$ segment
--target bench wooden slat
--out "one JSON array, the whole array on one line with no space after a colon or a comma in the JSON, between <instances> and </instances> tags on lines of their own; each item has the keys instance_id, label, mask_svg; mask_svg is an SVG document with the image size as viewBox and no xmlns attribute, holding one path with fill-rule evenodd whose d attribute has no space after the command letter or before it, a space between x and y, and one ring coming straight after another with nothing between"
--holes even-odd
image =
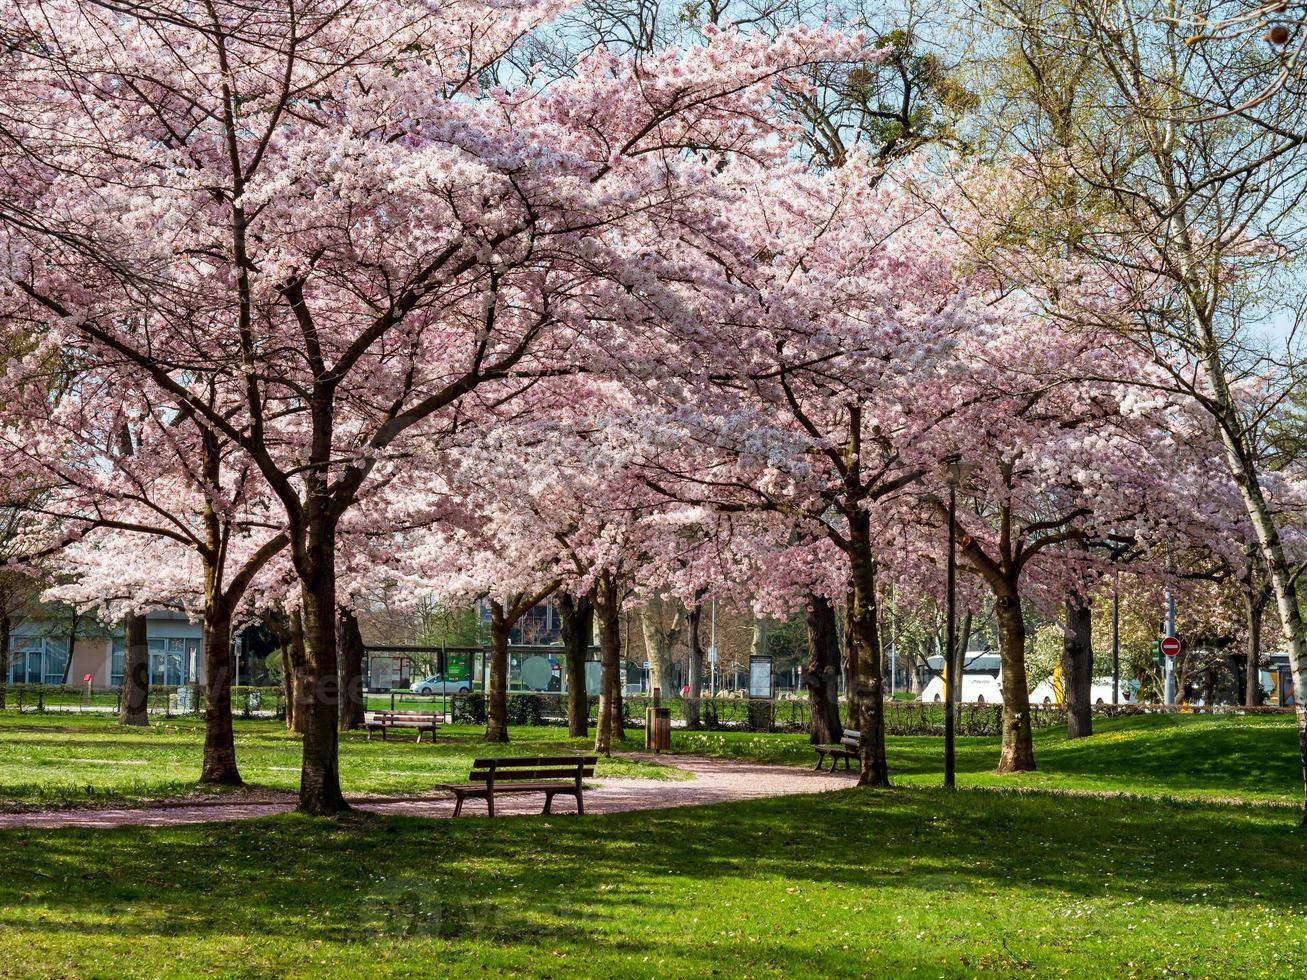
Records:
<instances>
[{"instance_id":1,"label":"bench wooden slat","mask_svg":"<svg viewBox=\"0 0 1307 980\"><path fill-rule=\"evenodd\" d=\"M369 723L379 727L430 727L437 723L431 720L413 719L387 719L385 720L376 720Z\"/></svg>"},{"instance_id":2,"label":"bench wooden slat","mask_svg":"<svg viewBox=\"0 0 1307 980\"><path fill-rule=\"evenodd\" d=\"M581 760L587 765L595 765L598 760L598 755L588 755L584 756L519 756L499 758L480 758L473 760L473 769L485 769L493 766L498 770L527 766L566 766L573 769Z\"/></svg>"},{"instance_id":3,"label":"bench wooden slat","mask_svg":"<svg viewBox=\"0 0 1307 980\"><path fill-rule=\"evenodd\" d=\"M573 780L563 781L556 780L515 783L501 787L497 779L494 789L495 795L550 790L557 790L571 792L576 788ZM479 781L464 783L440 784L439 788L462 793L467 796L479 796L489 792L488 784Z\"/></svg>"},{"instance_id":4,"label":"bench wooden slat","mask_svg":"<svg viewBox=\"0 0 1307 980\"><path fill-rule=\"evenodd\" d=\"M503 782L517 782L533 780L574 780L578 774L578 769L555 768L500 770L493 770L493 779L496 784ZM473 770L469 776L469 782L490 782L492 770ZM595 771L593 767L581 769L579 775L583 778L593 777Z\"/></svg>"}]
</instances>

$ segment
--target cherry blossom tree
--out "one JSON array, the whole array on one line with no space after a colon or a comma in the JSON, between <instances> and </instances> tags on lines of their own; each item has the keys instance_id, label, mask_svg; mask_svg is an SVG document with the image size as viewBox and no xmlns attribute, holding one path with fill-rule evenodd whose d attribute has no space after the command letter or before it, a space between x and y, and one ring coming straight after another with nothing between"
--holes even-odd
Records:
<instances>
[{"instance_id":1,"label":"cherry blossom tree","mask_svg":"<svg viewBox=\"0 0 1307 980\"><path fill-rule=\"evenodd\" d=\"M240 786L231 717L231 644L234 618L257 574L286 547L287 537L253 465L189 415L179 415L167 400L142 396L115 372L80 371L70 393L28 383L9 391L7 415L0 437L7 467L47 487L26 509L46 522L47 536L30 544L69 579L46 594L125 620L128 634L124 642L124 713L130 723L144 723L148 665L143 613L155 605L169 605L202 619L206 725L201 783Z\"/></svg>"},{"instance_id":2,"label":"cherry blossom tree","mask_svg":"<svg viewBox=\"0 0 1307 980\"><path fill-rule=\"evenodd\" d=\"M961 409L963 372L954 352L962 338L1005 316L1010 302L989 292L987 281L968 275L962 244L908 186L910 174L883 178L869 160L855 157L838 171L752 185L742 182L733 214L736 238L723 246L729 285L717 292L704 292L704 321L714 324L714 356L706 356L707 341L689 337L676 363L685 380L665 392L667 432L656 447L688 439L700 447L701 459L682 466L651 455L649 482L673 500L706 502L720 511L772 514L789 522L771 559L775 582L812 590L815 551L841 556L839 582L847 584L856 719L863 738L861 783L887 785L877 608L882 555L874 536L879 527L893 524L895 508L913 505L908 490L939 463L944 423ZM844 600L844 589L828 580L818 588L832 600Z\"/></svg>"},{"instance_id":3,"label":"cherry blossom tree","mask_svg":"<svg viewBox=\"0 0 1307 980\"><path fill-rule=\"evenodd\" d=\"M1092 293L1074 289L1050 308L1071 322L1122 326L1169 376L1168 389L1189 398L1209 415L1221 439L1224 465L1237 485L1274 597L1295 684L1300 748L1307 791L1307 637L1298 602L1294 564L1285 551L1284 523L1271 504L1268 486L1286 463L1265 440L1267 408L1295 390L1303 364L1297 336L1270 341L1261 330L1284 288L1300 294L1283 275L1283 257L1302 246L1304 102L1285 93L1279 57L1290 50L1287 23L1280 41L1259 49L1204 40L1207 26L1251 13L1209 2L1161 19L1138 3L1110 9L1093 3L1051 4L1021 1L997 6L1004 21L995 49L1007 52L993 74L1007 118L1021 119L1020 132L1004 125L987 130L1002 135L1020 184L1024 201L1004 203L1014 229L1003 260L1012 281L1041 290L1073 258L1102 286ZM1250 397L1246 385L1252 378L1279 391L1273 398Z\"/></svg>"},{"instance_id":4,"label":"cherry blossom tree","mask_svg":"<svg viewBox=\"0 0 1307 980\"><path fill-rule=\"evenodd\" d=\"M477 397L501 401L562 368L559 355L586 329L644 322L662 298L660 264L644 243L676 227L685 234L714 220L712 175L724 154L762 162L779 153L769 93L797 67L858 50L803 27L771 40L716 32L707 43L635 60L594 50L551 86L482 84L509 49L558 9L548 1L433 7L403 0L370 5L152 2L123 7L94 0L7 0L2 13L10 39L0 66L3 280L28 302L17 323L49 345L72 345L85 357L124 363L249 460L278 503L301 590L309 685L300 807L319 814L344 810L337 759L335 562L341 522L371 481L382 480L419 444L429 452L447 418Z\"/></svg>"}]
</instances>

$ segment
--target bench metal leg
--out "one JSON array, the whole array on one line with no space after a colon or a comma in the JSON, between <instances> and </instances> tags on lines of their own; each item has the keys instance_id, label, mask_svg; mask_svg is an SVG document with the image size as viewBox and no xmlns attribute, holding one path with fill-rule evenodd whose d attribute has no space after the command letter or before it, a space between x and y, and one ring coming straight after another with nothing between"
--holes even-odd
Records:
<instances>
[{"instance_id":1,"label":"bench metal leg","mask_svg":"<svg viewBox=\"0 0 1307 980\"><path fill-rule=\"evenodd\" d=\"M493 818L495 814L494 809L494 801L493 793L489 793L486 798L487 799L488 817Z\"/></svg>"},{"instance_id":2,"label":"bench metal leg","mask_svg":"<svg viewBox=\"0 0 1307 980\"><path fill-rule=\"evenodd\" d=\"M579 789L575 795L577 806L577 811L578 815L584 815L583 794Z\"/></svg>"},{"instance_id":3,"label":"bench metal leg","mask_svg":"<svg viewBox=\"0 0 1307 980\"><path fill-rule=\"evenodd\" d=\"M551 814L551 806L554 794L547 791L545 794L545 800L544 807L541 814Z\"/></svg>"}]
</instances>

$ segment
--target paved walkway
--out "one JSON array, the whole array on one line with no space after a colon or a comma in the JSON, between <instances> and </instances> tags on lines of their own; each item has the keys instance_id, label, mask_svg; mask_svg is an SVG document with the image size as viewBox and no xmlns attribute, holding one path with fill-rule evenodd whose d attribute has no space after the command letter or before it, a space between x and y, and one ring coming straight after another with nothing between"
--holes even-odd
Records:
<instances>
[{"instance_id":1,"label":"paved walkway","mask_svg":"<svg viewBox=\"0 0 1307 980\"><path fill-rule=\"evenodd\" d=\"M826 773L802 768L688 756L634 756L629 757L673 765L694 774L691 780L670 781L641 778L605 778L584 793L587 813L604 813L658 809L835 790L853 786L857 773ZM0 828L32 828L158 826L250 819L293 810L293 799L259 802L236 802L219 800L148 807L99 809L73 809L0 813ZM380 813L427 817L452 817L453 799L443 794L395 798L356 798L350 802L359 809ZM500 797L496 802L496 815L539 814L543 802L540 794ZM464 805L464 815L484 815L484 803L472 799ZM569 797L555 799L555 813L570 813L573 805Z\"/></svg>"}]
</instances>

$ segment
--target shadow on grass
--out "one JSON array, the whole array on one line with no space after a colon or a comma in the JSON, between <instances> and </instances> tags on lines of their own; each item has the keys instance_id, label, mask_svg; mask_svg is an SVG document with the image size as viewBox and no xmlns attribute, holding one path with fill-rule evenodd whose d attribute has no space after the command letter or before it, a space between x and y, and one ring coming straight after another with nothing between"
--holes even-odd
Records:
<instances>
[{"instance_id":1,"label":"shadow on grass","mask_svg":"<svg viewBox=\"0 0 1307 980\"><path fill-rule=\"evenodd\" d=\"M53 937L222 937L237 933L277 942L368 943L380 938L443 943L489 943L525 954L539 941L651 956L668 941L644 925L710 909L726 895L743 895L756 904L758 921L794 925L782 905L788 892L814 885L857 903L907 910L958 899L998 903L1037 896L1050 903L1128 895L1130 901L1299 912L1307 901L1300 870L1307 865L1307 834L1293 829L1294 815L1276 809L990 793L855 790L746 803L591 817L429 820L354 815L335 823L292 816L238 823L157 829L0 832L0 926Z\"/></svg>"},{"instance_id":2,"label":"shadow on grass","mask_svg":"<svg viewBox=\"0 0 1307 980\"><path fill-rule=\"evenodd\" d=\"M1014 782L1122 789L1143 793L1189 792L1299 799L1302 793L1302 772L1293 717L1151 715L1095 721L1093 737L1068 741L1063 728L1035 732L1036 773L1017 777L993 777L1001 746L998 738L960 737L956 763L958 774L976 784ZM939 777L943 768L943 741L938 737L913 736L890 738L887 747L892 777ZM777 761L795 761L792 756Z\"/></svg>"}]
</instances>

